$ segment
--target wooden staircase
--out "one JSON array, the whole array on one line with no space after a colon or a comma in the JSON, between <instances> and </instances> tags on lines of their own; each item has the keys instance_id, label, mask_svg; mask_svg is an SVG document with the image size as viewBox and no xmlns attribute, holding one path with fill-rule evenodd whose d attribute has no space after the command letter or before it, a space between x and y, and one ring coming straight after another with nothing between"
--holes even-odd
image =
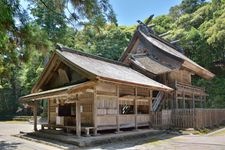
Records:
<instances>
[{"instance_id":1,"label":"wooden staircase","mask_svg":"<svg viewBox=\"0 0 225 150\"><path fill-rule=\"evenodd\" d=\"M152 109L153 111L157 111L159 108L164 96L164 92L159 91L159 92L156 97L154 101L153 102Z\"/></svg>"}]
</instances>

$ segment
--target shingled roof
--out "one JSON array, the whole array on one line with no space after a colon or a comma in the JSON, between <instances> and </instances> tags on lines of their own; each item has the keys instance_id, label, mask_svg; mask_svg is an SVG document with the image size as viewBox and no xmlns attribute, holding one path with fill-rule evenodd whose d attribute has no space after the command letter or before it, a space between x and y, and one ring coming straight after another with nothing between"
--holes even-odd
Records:
<instances>
[{"instance_id":1,"label":"shingled roof","mask_svg":"<svg viewBox=\"0 0 225 150\"><path fill-rule=\"evenodd\" d=\"M137 65L143 69L147 70L152 73L156 75L164 73L169 72L173 69L160 63L155 60L154 60L147 55L139 55L137 56L132 56L131 62L136 65Z\"/></svg>"},{"instance_id":2,"label":"shingled roof","mask_svg":"<svg viewBox=\"0 0 225 150\"><path fill-rule=\"evenodd\" d=\"M55 52L61 57L69 61L75 66L83 69L89 73L96 76L98 78L109 80L113 80L116 81L129 83L146 86L154 87L160 89L169 91L174 90L169 87L155 81L138 72L127 66L117 61L114 61L100 57L84 53L70 49L65 47L61 47L60 49Z\"/></svg>"},{"instance_id":3,"label":"shingled roof","mask_svg":"<svg viewBox=\"0 0 225 150\"><path fill-rule=\"evenodd\" d=\"M47 76L50 71L51 73L50 67L50 65L52 69L54 65L54 60L61 61L67 64L73 68L76 68L86 74L90 81L91 80L104 80L116 82L121 82L123 83L136 85L149 87L160 90L169 91L173 90L173 89L169 87L151 79L140 73L134 70L128 66L120 62L107 59L97 56L78 51L72 49L61 45L58 45L57 49L52 56L45 68L39 79L34 86L32 90L32 93L34 93L42 91L40 87L45 83L46 76Z\"/></svg>"},{"instance_id":4,"label":"shingled roof","mask_svg":"<svg viewBox=\"0 0 225 150\"><path fill-rule=\"evenodd\" d=\"M150 33L145 33L138 27L127 49L125 50L120 59L121 62L128 56L131 51L134 44L137 39L144 40L158 48L163 52L168 54L175 58L179 59L183 61L182 66L194 72L198 75L204 78L209 79L213 78L214 76L214 74L209 71L196 63L183 54L178 51L175 46L170 43L169 42L154 34L149 32Z\"/></svg>"}]
</instances>

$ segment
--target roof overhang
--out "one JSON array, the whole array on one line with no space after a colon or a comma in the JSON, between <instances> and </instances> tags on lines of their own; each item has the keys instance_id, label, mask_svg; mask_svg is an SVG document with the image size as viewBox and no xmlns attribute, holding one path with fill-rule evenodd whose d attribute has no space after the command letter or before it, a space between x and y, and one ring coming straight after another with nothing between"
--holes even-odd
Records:
<instances>
[{"instance_id":1,"label":"roof overhang","mask_svg":"<svg viewBox=\"0 0 225 150\"><path fill-rule=\"evenodd\" d=\"M195 74L196 74L208 80L210 80L216 75L207 70L202 67L199 67L188 61L183 61L185 62L181 65L184 67L195 72Z\"/></svg>"},{"instance_id":2,"label":"roof overhang","mask_svg":"<svg viewBox=\"0 0 225 150\"><path fill-rule=\"evenodd\" d=\"M167 92L172 92L174 89L163 84L162 84L159 86L152 86L144 84L131 82L118 80L113 79L104 77L99 77L97 78L101 81L113 82L119 84L126 84L130 86L134 86L138 87L147 88L154 90L157 90Z\"/></svg>"},{"instance_id":3,"label":"roof overhang","mask_svg":"<svg viewBox=\"0 0 225 150\"><path fill-rule=\"evenodd\" d=\"M25 103L31 101L41 100L44 99L60 97L66 97L77 92L80 92L86 90L86 89L95 85L95 82L93 81L90 81L86 82L79 84L63 87L61 88L53 89L45 91L38 92L34 93L24 96L20 97L19 100L20 102Z\"/></svg>"}]
</instances>

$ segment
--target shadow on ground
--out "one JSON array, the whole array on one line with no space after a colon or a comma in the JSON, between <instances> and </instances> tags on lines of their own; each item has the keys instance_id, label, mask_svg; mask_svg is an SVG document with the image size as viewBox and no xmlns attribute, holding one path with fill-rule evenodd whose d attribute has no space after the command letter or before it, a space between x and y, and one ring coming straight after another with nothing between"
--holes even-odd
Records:
<instances>
[{"instance_id":1,"label":"shadow on ground","mask_svg":"<svg viewBox=\"0 0 225 150\"><path fill-rule=\"evenodd\" d=\"M145 134L134 137L124 137L124 138L120 136L119 138L109 139L103 142L95 141L97 142L91 142L91 144L87 146L87 145L84 147L80 147L80 149L107 149L111 150L118 149L128 149L133 147L136 146L148 143L149 144L156 144L161 141L164 140L170 139L171 138L176 137L180 135L178 132L173 133L169 131L165 131L158 134ZM74 149L74 147L78 147L73 145L70 143L67 144L56 140L52 140L48 138L38 137L33 136L29 134L28 135L24 135L24 137L30 138L34 140L36 140L42 143L45 142L53 146L62 146L66 149ZM83 139L86 138L88 139L90 137L83 137ZM96 137L100 137L101 139L101 135ZM58 135L53 135L56 136Z\"/></svg>"},{"instance_id":2,"label":"shadow on ground","mask_svg":"<svg viewBox=\"0 0 225 150\"><path fill-rule=\"evenodd\" d=\"M16 142L12 142L10 143L6 141L0 141L0 150L13 150L17 148L19 144L20 145L22 143Z\"/></svg>"},{"instance_id":3,"label":"shadow on ground","mask_svg":"<svg viewBox=\"0 0 225 150\"><path fill-rule=\"evenodd\" d=\"M123 139L125 140L110 143L101 145L94 147L88 147L86 148L93 149L105 149L109 150L122 149L129 149L139 145L146 144L158 144L164 140L165 140L179 136L180 135L165 133L161 134L152 136L147 136L134 139L129 140Z\"/></svg>"}]
</instances>

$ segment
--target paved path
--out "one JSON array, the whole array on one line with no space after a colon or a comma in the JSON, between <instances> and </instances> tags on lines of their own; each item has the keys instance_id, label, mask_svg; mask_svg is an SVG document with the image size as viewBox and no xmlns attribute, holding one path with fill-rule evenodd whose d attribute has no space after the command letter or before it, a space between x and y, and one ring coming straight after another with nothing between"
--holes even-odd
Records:
<instances>
[{"instance_id":1,"label":"paved path","mask_svg":"<svg viewBox=\"0 0 225 150\"><path fill-rule=\"evenodd\" d=\"M22 123L14 122L0 122L0 150L59 150L59 148L58 148L43 144L30 141L15 137L11 136L12 135L18 134L20 131L24 131L27 132L32 131L33 127L31 124L23 122Z\"/></svg>"}]
</instances>

